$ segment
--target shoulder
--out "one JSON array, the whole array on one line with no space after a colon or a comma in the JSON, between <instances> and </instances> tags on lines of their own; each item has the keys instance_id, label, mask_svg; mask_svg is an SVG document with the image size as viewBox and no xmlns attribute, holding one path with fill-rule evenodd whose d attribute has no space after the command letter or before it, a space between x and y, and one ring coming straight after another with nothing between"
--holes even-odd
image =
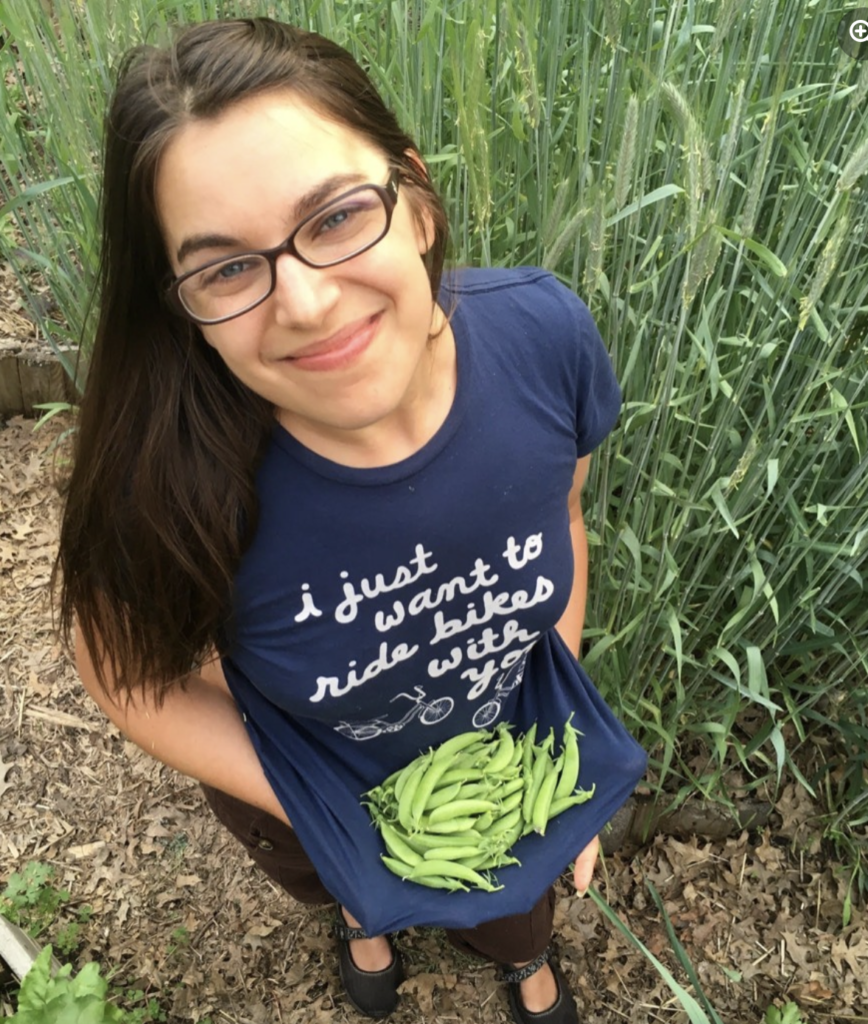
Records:
<instances>
[{"instance_id":1,"label":"shoulder","mask_svg":"<svg viewBox=\"0 0 868 1024\"><path fill-rule=\"evenodd\" d=\"M451 275L446 294L447 310L451 302L459 335L463 333L486 368L499 367L501 384L507 381L538 408L563 411L574 426L578 457L588 454L607 435L616 422L621 403L621 394L615 372L601 335L586 304L552 274L539 268L523 267L512 269L461 270Z\"/></svg>"},{"instance_id":2,"label":"shoulder","mask_svg":"<svg viewBox=\"0 0 868 1024\"><path fill-rule=\"evenodd\" d=\"M485 297L518 305L540 303L568 304L581 301L550 272L540 268L524 266L516 268L462 268L454 270L445 275L442 288L446 298L454 301L477 300L484 301Z\"/></svg>"},{"instance_id":3,"label":"shoulder","mask_svg":"<svg viewBox=\"0 0 868 1024\"><path fill-rule=\"evenodd\" d=\"M602 341L591 314L584 302L569 288L548 271L533 267L462 269L451 272L445 280L440 298L441 304L476 339L488 337L496 340L498 350L512 345L532 359L553 359L575 369L585 351L599 351Z\"/></svg>"}]
</instances>

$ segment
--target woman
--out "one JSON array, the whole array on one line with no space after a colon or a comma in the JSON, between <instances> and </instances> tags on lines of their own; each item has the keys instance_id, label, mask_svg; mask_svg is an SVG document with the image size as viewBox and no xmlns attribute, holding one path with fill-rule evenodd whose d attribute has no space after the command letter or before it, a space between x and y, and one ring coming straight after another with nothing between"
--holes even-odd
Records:
<instances>
[{"instance_id":1,"label":"woman","mask_svg":"<svg viewBox=\"0 0 868 1024\"><path fill-rule=\"evenodd\" d=\"M593 449L613 427L621 396L588 310L548 275L536 270L463 272L441 280L447 232L445 215L418 151L348 53L323 38L265 19L206 23L182 31L170 49L140 48L127 55L108 117L103 192L103 249L99 318L61 535L62 617L85 687L111 720L149 754L201 782L210 806L263 868L297 899L311 903L336 902L341 977L352 1005L374 1018L393 1011L402 974L400 956L382 931L413 924L443 924L455 946L503 964L515 1021L575 1022L576 1009L560 968L548 962L553 909L552 882L576 852L575 883L581 893L589 886L597 851L596 833L644 769L644 757L604 707L576 663L585 605L586 545L579 498ZM585 817L567 815L557 838L529 837L525 870L498 894L433 893L386 873L359 795L429 746L485 723L562 724L571 713L593 727L582 753L603 793Z\"/></svg>"}]
</instances>

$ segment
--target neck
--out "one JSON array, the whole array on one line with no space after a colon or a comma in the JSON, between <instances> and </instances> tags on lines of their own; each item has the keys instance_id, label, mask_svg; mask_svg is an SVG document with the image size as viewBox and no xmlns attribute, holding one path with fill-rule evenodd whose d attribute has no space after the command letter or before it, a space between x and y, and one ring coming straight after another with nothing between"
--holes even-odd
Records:
<instances>
[{"instance_id":1,"label":"neck","mask_svg":"<svg viewBox=\"0 0 868 1024\"><path fill-rule=\"evenodd\" d=\"M357 468L373 468L394 464L412 456L429 442L445 421L451 409L457 387L457 363L454 335L448 318L439 306L435 306L431 329L425 350L413 379L398 407L375 423L355 429L330 429L311 424L284 410L278 411L277 417L284 429L310 450L336 463Z\"/></svg>"}]
</instances>

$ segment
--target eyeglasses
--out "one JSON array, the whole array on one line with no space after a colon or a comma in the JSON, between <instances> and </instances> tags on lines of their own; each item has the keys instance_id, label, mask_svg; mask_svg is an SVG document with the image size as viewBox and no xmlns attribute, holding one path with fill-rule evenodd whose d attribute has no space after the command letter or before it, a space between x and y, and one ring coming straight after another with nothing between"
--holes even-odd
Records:
<instances>
[{"instance_id":1,"label":"eyeglasses","mask_svg":"<svg viewBox=\"0 0 868 1024\"><path fill-rule=\"evenodd\" d=\"M270 249L242 253L211 261L174 279L167 287L167 297L179 313L201 325L213 325L238 317L262 303L274 292L276 285L276 264L278 257L288 253L312 268L327 268L344 262L372 248L388 233L397 199L399 171L393 170L385 186L370 184L355 187L312 212L300 222L283 244Z\"/></svg>"}]
</instances>

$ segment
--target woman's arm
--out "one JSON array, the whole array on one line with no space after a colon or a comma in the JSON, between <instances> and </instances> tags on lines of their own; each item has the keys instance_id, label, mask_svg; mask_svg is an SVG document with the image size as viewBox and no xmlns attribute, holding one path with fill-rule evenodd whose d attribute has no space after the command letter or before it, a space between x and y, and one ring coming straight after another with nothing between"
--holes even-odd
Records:
<instances>
[{"instance_id":1,"label":"woman's arm","mask_svg":"<svg viewBox=\"0 0 868 1024\"><path fill-rule=\"evenodd\" d=\"M185 690L177 689L169 693L160 708L139 694L128 704L112 699L99 685L91 656L78 629L74 636L76 664L84 687L100 708L125 736L151 756L178 771L249 803L288 823L288 819L266 777L234 701L225 685L219 684L222 674L211 666L208 676L191 675ZM112 678L106 667L106 679Z\"/></svg>"},{"instance_id":2,"label":"woman's arm","mask_svg":"<svg viewBox=\"0 0 868 1024\"><path fill-rule=\"evenodd\" d=\"M591 456L588 455L578 461L569 498L570 522L570 530L574 560L574 575L570 598L564 613L556 627L562 638L572 652L579 657L586 607L588 571L588 549L581 502L581 492L588 474Z\"/></svg>"},{"instance_id":3,"label":"woman's arm","mask_svg":"<svg viewBox=\"0 0 868 1024\"><path fill-rule=\"evenodd\" d=\"M581 493L590 467L590 454L578 461L569 497L570 529L574 560L574 576L571 594L567 607L556 628L567 645L574 654L579 655L586 608L588 569L588 549L581 502ZM599 840L596 836L576 857L574 869L574 882L578 895L584 896L591 885L600 847Z\"/></svg>"}]
</instances>

